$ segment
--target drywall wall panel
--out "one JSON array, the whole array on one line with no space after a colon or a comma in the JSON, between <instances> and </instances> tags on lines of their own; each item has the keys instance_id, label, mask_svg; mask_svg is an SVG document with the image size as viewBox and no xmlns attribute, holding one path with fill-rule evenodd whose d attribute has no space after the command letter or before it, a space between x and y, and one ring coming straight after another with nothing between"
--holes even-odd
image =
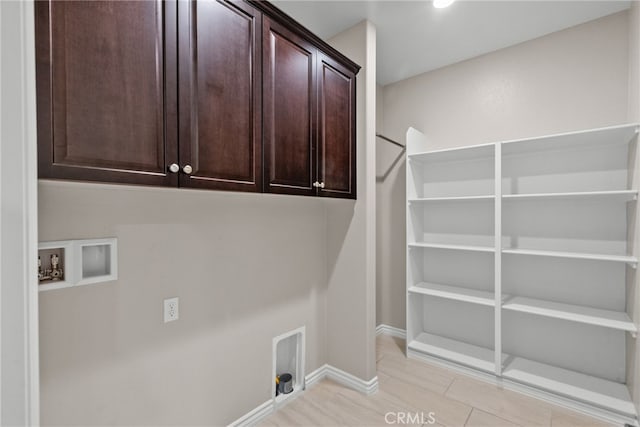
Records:
<instances>
[{"instance_id":1,"label":"drywall wall panel","mask_svg":"<svg viewBox=\"0 0 640 427\"><path fill-rule=\"evenodd\" d=\"M357 76L357 172L358 176L357 197L356 201L333 200L327 201L327 276L328 280L327 297L327 351L328 363L362 379L369 380L376 376L375 355L376 225L375 172L376 168L375 147L376 92L375 66L376 62L375 28L369 21L364 21L329 40L330 44L362 66Z\"/></svg>"},{"instance_id":2,"label":"drywall wall panel","mask_svg":"<svg viewBox=\"0 0 640 427\"><path fill-rule=\"evenodd\" d=\"M325 364L326 221L323 200L302 197L43 181L39 187L40 237L41 241L99 237L118 237L119 280L111 283L40 292L42 424L66 425L226 425L271 398L272 374L272 337L306 325L306 365L309 372ZM179 297L180 320L163 324L163 298Z\"/></svg>"}]
</instances>

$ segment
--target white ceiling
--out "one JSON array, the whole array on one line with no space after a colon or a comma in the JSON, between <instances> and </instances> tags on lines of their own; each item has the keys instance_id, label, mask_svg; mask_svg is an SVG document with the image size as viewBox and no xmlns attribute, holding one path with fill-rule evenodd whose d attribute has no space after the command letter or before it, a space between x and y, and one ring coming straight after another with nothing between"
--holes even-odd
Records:
<instances>
[{"instance_id":1,"label":"white ceiling","mask_svg":"<svg viewBox=\"0 0 640 427\"><path fill-rule=\"evenodd\" d=\"M459 0L447 9L434 9L430 0L412 1L399 0L383 1L275 0L273 3L321 37L327 39L365 19L371 21L377 27L377 79L380 84L386 84L519 43L626 9L630 6L630 1L607 0L603 1L580 0L562 1L539 0L535 1L509 1Z\"/></svg>"}]
</instances>

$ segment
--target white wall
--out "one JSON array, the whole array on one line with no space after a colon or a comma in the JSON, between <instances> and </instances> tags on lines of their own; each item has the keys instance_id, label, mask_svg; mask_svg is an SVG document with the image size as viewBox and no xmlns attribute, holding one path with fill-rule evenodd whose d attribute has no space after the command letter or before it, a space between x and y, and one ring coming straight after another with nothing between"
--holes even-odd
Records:
<instances>
[{"instance_id":1,"label":"white wall","mask_svg":"<svg viewBox=\"0 0 640 427\"><path fill-rule=\"evenodd\" d=\"M307 373L326 363L325 297L326 291L326 218L324 200L302 197L43 181L40 185L40 240L50 240L116 236L118 240L119 280L115 282L40 293L42 423L48 425L224 425L271 398L272 337L306 324ZM180 320L163 324L163 298L180 297Z\"/></svg>"},{"instance_id":2,"label":"white wall","mask_svg":"<svg viewBox=\"0 0 640 427\"><path fill-rule=\"evenodd\" d=\"M426 134L434 149L525 137L618 124L627 122L628 81L628 20L627 11L610 16L389 85L383 88L383 128L386 135L403 143L407 127L412 126ZM384 182L378 185L379 206L390 206L378 214L384 216L378 221L379 253L386 253L388 261L379 265L378 277L383 280L378 286L381 294L387 296L389 305L378 306L377 322L405 328L404 292L405 288L405 219L405 164L400 161Z\"/></svg>"},{"instance_id":3,"label":"white wall","mask_svg":"<svg viewBox=\"0 0 640 427\"><path fill-rule=\"evenodd\" d=\"M375 249L376 236L375 217L376 198L375 189L375 164L376 76L375 72L376 56L376 33L372 23L364 21L332 38L329 43L362 66L357 79L357 198L356 202L328 201L327 210L328 269L327 312L327 341L328 363L365 380L370 380L376 376L375 356Z\"/></svg>"},{"instance_id":4,"label":"white wall","mask_svg":"<svg viewBox=\"0 0 640 427\"><path fill-rule=\"evenodd\" d=\"M34 15L33 2L2 1L0 7L0 256L0 426L38 425L39 419L38 367L37 268L37 240L36 215L37 211L36 184L37 171L36 158L35 86Z\"/></svg>"},{"instance_id":5,"label":"white wall","mask_svg":"<svg viewBox=\"0 0 640 427\"><path fill-rule=\"evenodd\" d=\"M402 138L408 127L413 125L424 132L436 148L467 145L618 123L626 122L628 57L627 31L628 27L626 11L594 21L396 83L386 86L384 92L384 128L393 138Z\"/></svg>"}]
</instances>

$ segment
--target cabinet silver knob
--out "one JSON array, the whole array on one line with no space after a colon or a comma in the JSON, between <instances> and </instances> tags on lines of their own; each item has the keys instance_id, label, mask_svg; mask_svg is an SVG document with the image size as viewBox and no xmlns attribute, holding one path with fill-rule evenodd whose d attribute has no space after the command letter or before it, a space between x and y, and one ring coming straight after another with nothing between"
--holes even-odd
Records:
<instances>
[{"instance_id":1,"label":"cabinet silver knob","mask_svg":"<svg viewBox=\"0 0 640 427\"><path fill-rule=\"evenodd\" d=\"M168 168L171 173L175 173L179 172L180 168L178 164L174 163L172 163Z\"/></svg>"},{"instance_id":2,"label":"cabinet silver knob","mask_svg":"<svg viewBox=\"0 0 640 427\"><path fill-rule=\"evenodd\" d=\"M326 183L322 182L320 184L319 182L319 187L323 189L325 188L325 184Z\"/></svg>"},{"instance_id":3,"label":"cabinet silver knob","mask_svg":"<svg viewBox=\"0 0 640 427\"><path fill-rule=\"evenodd\" d=\"M313 186L314 187L316 188L320 187L320 183L317 181L312 184Z\"/></svg>"},{"instance_id":4,"label":"cabinet silver knob","mask_svg":"<svg viewBox=\"0 0 640 427\"><path fill-rule=\"evenodd\" d=\"M185 165L183 168L183 172L188 175L190 175L193 171L193 169L191 165Z\"/></svg>"}]
</instances>

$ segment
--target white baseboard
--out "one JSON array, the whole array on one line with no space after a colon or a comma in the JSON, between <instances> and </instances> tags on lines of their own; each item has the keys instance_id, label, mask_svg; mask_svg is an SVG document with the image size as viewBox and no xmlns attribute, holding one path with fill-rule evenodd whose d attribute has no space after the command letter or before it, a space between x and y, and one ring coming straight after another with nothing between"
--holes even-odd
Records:
<instances>
[{"instance_id":1,"label":"white baseboard","mask_svg":"<svg viewBox=\"0 0 640 427\"><path fill-rule=\"evenodd\" d=\"M391 336L402 339L406 339L406 332L405 330L388 325L384 324L381 324L376 327L376 335L380 335L382 334Z\"/></svg>"},{"instance_id":2,"label":"white baseboard","mask_svg":"<svg viewBox=\"0 0 640 427\"><path fill-rule=\"evenodd\" d=\"M310 386L323 379L328 378L345 386L367 395L375 393L378 389L378 377L376 376L367 381L361 379L340 369L334 367L330 365L325 364L305 377L306 386Z\"/></svg>"},{"instance_id":3,"label":"white baseboard","mask_svg":"<svg viewBox=\"0 0 640 427\"><path fill-rule=\"evenodd\" d=\"M364 394L369 395L378 391L378 376L366 381L344 371L327 364L326 364L305 376L305 388L310 386L326 378L330 379ZM247 427L255 425L274 412L276 408L273 399L270 399L248 413L229 424L229 427ZM289 402L295 399L295 395L286 401Z\"/></svg>"},{"instance_id":4,"label":"white baseboard","mask_svg":"<svg viewBox=\"0 0 640 427\"><path fill-rule=\"evenodd\" d=\"M311 386L316 383L327 377L327 370L329 365L325 364L315 370L307 375L306 374L305 381L305 386L307 387Z\"/></svg>"},{"instance_id":5,"label":"white baseboard","mask_svg":"<svg viewBox=\"0 0 640 427\"><path fill-rule=\"evenodd\" d=\"M246 427L255 425L274 412L274 407L273 398L268 400L257 407L241 417L229 424L228 427Z\"/></svg>"},{"instance_id":6,"label":"white baseboard","mask_svg":"<svg viewBox=\"0 0 640 427\"><path fill-rule=\"evenodd\" d=\"M327 369L326 377L341 384L367 395L373 394L378 391L378 377L376 376L367 381L361 379L344 371L329 365L326 365Z\"/></svg>"}]
</instances>

